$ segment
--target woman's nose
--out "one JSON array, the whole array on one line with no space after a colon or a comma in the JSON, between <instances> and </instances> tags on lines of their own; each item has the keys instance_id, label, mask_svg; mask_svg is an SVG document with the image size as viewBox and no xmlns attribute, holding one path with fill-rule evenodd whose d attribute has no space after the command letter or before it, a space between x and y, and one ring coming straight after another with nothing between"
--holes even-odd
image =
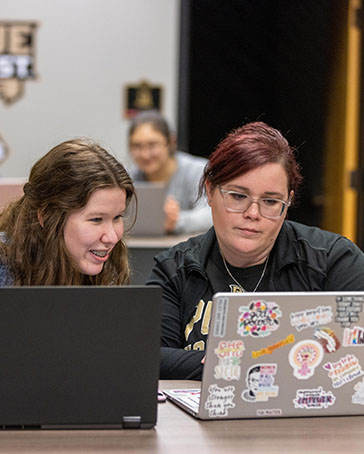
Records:
<instances>
[{"instance_id":1,"label":"woman's nose","mask_svg":"<svg viewBox=\"0 0 364 454\"><path fill-rule=\"evenodd\" d=\"M260 216L260 211L259 202L257 201L251 201L251 202L248 208L243 212L244 216L257 218L258 217Z\"/></svg>"},{"instance_id":2,"label":"woman's nose","mask_svg":"<svg viewBox=\"0 0 364 454\"><path fill-rule=\"evenodd\" d=\"M112 244L116 244L119 240L120 238L118 234L118 233L113 225L108 225L107 227L106 225L102 235L102 238L101 238L104 243Z\"/></svg>"}]
</instances>

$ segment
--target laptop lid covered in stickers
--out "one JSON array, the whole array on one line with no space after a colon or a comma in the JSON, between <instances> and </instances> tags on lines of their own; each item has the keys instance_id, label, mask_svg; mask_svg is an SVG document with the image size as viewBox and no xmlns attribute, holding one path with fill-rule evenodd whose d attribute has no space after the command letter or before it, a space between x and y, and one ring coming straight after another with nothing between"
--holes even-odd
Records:
<instances>
[{"instance_id":1,"label":"laptop lid covered in stickers","mask_svg":"<svg viewBox=\"0 0 364 454\"><path fill-rule=\"evenodd\" d=\"M1 359L0 378L0 428L6 429L123 428L151 428L156 424L157 412L157 394L159 373L160 322L162 293L161 288L149 286L101 287L86 286L82 287L24 287L0 288L0 355Z\"/></svg>"},{"instance_id":2,"label":"laptop lid covered in stickers","mask_svg":"<svg viewBox=\"0 0 364 454\"><path fill-rule=\"evenodd\" d=\"M202 419L220 419L274 417L292 417L364 414L364 317L363 312L364 292L322 292L298 293L287 292L283 293L217 293L213 298L213 306L198 411L194 414Z\"/></svg>"}]
</instances>

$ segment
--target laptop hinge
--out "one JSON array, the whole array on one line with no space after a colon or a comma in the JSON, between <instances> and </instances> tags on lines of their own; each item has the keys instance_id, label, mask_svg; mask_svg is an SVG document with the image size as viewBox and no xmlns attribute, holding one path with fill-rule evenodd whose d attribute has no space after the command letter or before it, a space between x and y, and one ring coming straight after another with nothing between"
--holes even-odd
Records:
<instances>
[{"instance_id":1,"label":"laptop hinge","mask_svg":"<svg viewBox=\"0 0 364 454\"><path fill-rule=\"evenodd\" d=\"M128 429L140 429L141 427L141 417L139 416L123 416L122 418L122 422L123 428Z\"/></svg>"}]
</instances>

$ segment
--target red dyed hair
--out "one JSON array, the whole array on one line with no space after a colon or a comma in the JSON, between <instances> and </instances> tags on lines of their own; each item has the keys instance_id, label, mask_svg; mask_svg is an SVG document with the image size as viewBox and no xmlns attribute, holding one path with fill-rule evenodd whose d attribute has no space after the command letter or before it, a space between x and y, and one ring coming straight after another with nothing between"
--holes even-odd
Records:
<instances>
[{"instance_id":1,"label":"red dyed hair","mask_svg":"<svg viewBox=\"0 0 364 454\"><path fill-rule=\"evenodd\" d=\"M252 122L232 131L219 143L217 147L211 155L207 164L200 182L200 193L201 195L208 180L211 184L213 190L217 185L222 185L252 170L269 163L278 163L282 165L286 172L288 180L288 191L292 191L296 192L302 180L302 176L292 148L288 142L278 130L271 127L263 122Z\"/></svg>"}]
</instances>

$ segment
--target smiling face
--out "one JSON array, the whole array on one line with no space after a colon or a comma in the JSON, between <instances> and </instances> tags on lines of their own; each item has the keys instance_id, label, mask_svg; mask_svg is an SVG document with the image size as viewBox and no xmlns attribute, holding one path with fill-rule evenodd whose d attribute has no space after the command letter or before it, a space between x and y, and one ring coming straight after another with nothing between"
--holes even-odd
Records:
<instances>
[{"instance_id":1,"label":"smiling face","mask_svg":"<svg viewBox=\"0 0 364 454\"><path fill-rule=\"evenodd\" d=\"M272 248L282 226L286 213L287 207L279 218L271 219L262 217L257 203L253 203L243 213L226 211L223 201L223 196L217 187L212 192L209 183L206 183L206 189L212 212L214 225L220 249L229 263L238 267L252 266L264 262ZM288 181L285 169L278 163L269 163L243 174L222 185L222 189L235 191L249 195L255 199L266 198L272 198L287 201L289 197L294 195L288 193Z\"/></svg>"},{"instance_id":2,"label":"smiling face","mask_svg":"<svg viewBox=\"0 0 364 454\"><path fill-rule=\"evenodd\" d=\"M122 238L124 231L124 226L122 216L126 208L126 191L119 188L114 188L110 189L100 189L95 191L89 199L85 207L70 214L66 221L64 229L64 239L66 248L77 270L83 274L90 275L97 275L102 271L104 264L108 259L111 251L118 241Z\"/></svg>"},{"instance_id":3,"label":"smiling face","mask_svg":"<svg viewBox=\"0 0 364 454\"><path fill-rule=\"evenodd\" d=\"M136 128L130 137L129 146L134 161L141 171L147 175L147 177L159 173L168 162L170 155L169 144L165 136L160 132L155 129L151 123L145 123Z\"/></svg>"}]
</instances>

